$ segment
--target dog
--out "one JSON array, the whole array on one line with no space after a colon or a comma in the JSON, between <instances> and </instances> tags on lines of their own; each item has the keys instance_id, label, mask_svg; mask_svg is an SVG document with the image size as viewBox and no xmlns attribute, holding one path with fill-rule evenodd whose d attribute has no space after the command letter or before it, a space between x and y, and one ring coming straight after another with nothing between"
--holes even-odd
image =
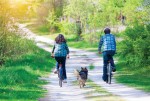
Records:
<instances>
[{"instance_id":1,"label":"dog","mask_svg":"<svg viewBox=\"0 0 150 101\"><path fill-rule=\"evenodd\" d=\"M82 87L87 86L85 84L88 78L88 69L85 67L81 67L81 70L80 71L76 69L74 70L74 74L75 74L79 83L80 88L84 88Z\"/></svg>"}]
</instances>

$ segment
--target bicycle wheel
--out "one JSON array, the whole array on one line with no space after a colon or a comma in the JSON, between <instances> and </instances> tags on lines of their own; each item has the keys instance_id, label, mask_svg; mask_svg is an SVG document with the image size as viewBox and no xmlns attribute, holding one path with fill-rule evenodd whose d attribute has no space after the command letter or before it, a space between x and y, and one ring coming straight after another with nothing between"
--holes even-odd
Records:
<instances>
[{"instance_id":1,"label":"bicycle wheel","mask_svg":"<svg viewBox=\"0 0 150 101\"><path fill-rule=\"evenodd\" d=\"M62 68L60 66L59 71L58 75L59 73L58 77L59 75L59 86L62 87L63 77Z\"/></svg>"},{"instance_id":2,"label":"bicycle wheel","mask_svg":"<svg viewBox=\"0 0 150 101\"><path fill-rule=\"evenodd\" d=\"M59 79L59 86L62 87L62 81L63 80Z\"/></svg>"},{"instance_id":3,"label":"bicycle wheel","mask_svg":"<svg viewBox=\"0 0 150 101\"><path fill-rule=\"evenodd\" d=\"M108 80L108 84L111 84L111 77L112 77L111 73L112 69L111 68L111 64L109 62L107 70Z\"/></svg>"}]
</instances>

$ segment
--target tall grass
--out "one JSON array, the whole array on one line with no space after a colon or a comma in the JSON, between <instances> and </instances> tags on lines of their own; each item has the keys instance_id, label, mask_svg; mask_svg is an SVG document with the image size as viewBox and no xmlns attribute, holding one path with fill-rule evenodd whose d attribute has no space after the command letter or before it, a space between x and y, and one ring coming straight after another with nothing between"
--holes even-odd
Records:
<instances>
[{"instance_id":1,"label":"tall grass","mask_svg":"<svg viewBox=\"0 0 150 101\"><path fill-rule=\"evenodd\" d=\"M50 59L50 54L41 49L40 49L32 44L32 46L27 53L25 53L19 57L17 58L11 58L6 61L5 65L3 65L0 69L0 75L1 73L0 80L0 99L6 101L35 101L42 96L46 92L42 87L42 85L46 83L45 81L39 80L39 77L48 75L54 65L54 61Z\"/></svg>"}]
</instances>

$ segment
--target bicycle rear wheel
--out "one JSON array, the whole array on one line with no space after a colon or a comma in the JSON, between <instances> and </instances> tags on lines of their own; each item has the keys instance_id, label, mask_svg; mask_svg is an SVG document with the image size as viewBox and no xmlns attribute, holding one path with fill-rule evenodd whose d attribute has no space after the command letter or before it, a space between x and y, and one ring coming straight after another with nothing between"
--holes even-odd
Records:
<instances>
[{"instance_id":1,"label":"bicycle rear wheel","mask_svg":"<svg viewBox=\"0 0 150 101\"><path fill-rule=\"evenodd\" d=\"M109 62L107 70L108 80L108 84L111 84L111 80L112 74L111 75L112 69L111 68L111 64Z\"/></svg>"},{"instance_id":2,"label":"bicycle rear wheel","mask_svg":"<svg viewBox=\"0 0 150 101\"><path fill-rule=\"evenodd\" d=\"M62 87L63 77L63 72L62 67L59 67L59 73L58 71L59 81L59 86Z\"/></svg>"},{"instance_id":3,"label":"bicycle rear wheel","mask_svg":"<svg viewBox=\"0 0 150 101\"><path fill-rule=\"evenodd\" d=\"M62 81L63 80L59 79L59 86L62 87Z\"/></svg>"}]
</instances>

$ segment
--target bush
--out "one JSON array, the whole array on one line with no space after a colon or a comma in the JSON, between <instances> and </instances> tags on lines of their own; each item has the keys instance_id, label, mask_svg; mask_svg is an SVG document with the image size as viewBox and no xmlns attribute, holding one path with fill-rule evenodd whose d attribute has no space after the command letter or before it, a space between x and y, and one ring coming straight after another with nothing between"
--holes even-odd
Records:
<instances>
[{"instance_id":1,"label":"bush","mask_svg":"<svg viewBox=\"0 0 150 101\"><path fill-rule=\"evenodd\" d=\"M133 67L144 67L149 65L150 63L150 45L149 47L150 39L149 41L150 37L150 33L149 29L150 25L142 26L144 25L138 25L138 24L133 27L127 28L123 34L124 34L124 40L120 43L119 47L120 59L124 61L126 65L129 65Z\"/></svg>"},{"instance_id":2,"label":"bush","mask_svg":"<svg viewBox=\"0 0 150 101\"><path fill-rule=\"evenodd\" d=\"M49 32L49 27L46 25L42 25L38 27L38 31L44 33Z\"/></svg>"},{"instance_id":3,"label":"bush","mask_svg":"<svg viewBox=\"0 0 150 101\"><path fill-rule=\"evenodd\" d=\"M100 36L103 34L100 32L91 32L93 33L83 34L82 35L82 39L83 37L84 41L88 42L92 45L96 43L98 44L100 39Z\"/></svg>"},{"instance_id":4,"label":"bush","mask_svg":"<svg viewBox=\"0 0 150 101\"><path fill-rule=\"evenodd\" d=\"M4 33L0 33L1 37L2 35L0 42L0 51L1 49L0 54L0 59L1 65L9 58L13 57L16 58L20 56L22 54L29 52L29 47L31 47L31 43L32 41L22 38L20 35L16 35L18 34L11 32L7 31Z\"/></svg>"},{"instance_id":5,"label":"bush","mask_svg":"<svg viewBox=\"0 0 150 101\"><path fill-rule=\"evenodd\" d=\"M63 21L65 22L61 22L60 28L61 32L65 33L66 34L77 34L78 29L77 28L77 27L75 23L71 23L67 22Z\"/></svg>"}]
</instances>

